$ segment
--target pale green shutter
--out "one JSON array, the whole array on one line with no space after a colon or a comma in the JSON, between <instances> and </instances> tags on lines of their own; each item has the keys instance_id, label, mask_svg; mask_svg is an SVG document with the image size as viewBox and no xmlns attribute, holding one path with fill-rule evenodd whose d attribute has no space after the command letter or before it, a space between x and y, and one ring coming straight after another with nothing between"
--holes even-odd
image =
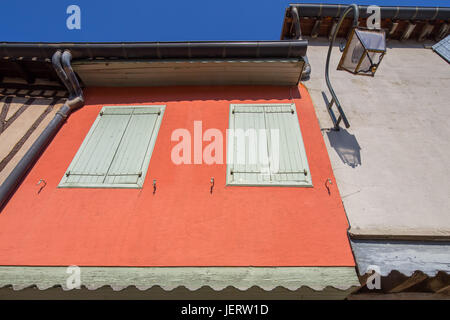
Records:
<instances>
[{"instance_id":1,"label":"pale green shutter","mask_svg":"<svg viewBox=\"0 0 450 320\"><path fill-rule=\"evenodd\" d=\"M132 107L104 107L94 123L60 183L60 187L138 188L142 186L161 122L164 106L134 106Z\"/></svg>"},{"instance_id":2,"label":"pale green shutter","mask_svg":"<svg viewBox=\"0 0 450 320\"><path fill-rule=\"evenodd\" d=\"M281 184L288 184L310 185L311 181L308 164L298 119L297 114L295 109L295 105L277 106L269 106L265 107L266 113L266 127L268 130L275 129L279 129L279 167L277 171L272 170L271 178L273 182ZM269 147L273 144L269 142Z\"/></svg>"},{"instance_id":3,"label":"pale green shutter","mask_svg":"<svg viewBox=\"0 0 450 320\"><path fill-rule=\"evenodd\" d=\"M296 109L294 104L242 104L238 105L231 105L230 116L230 128L235 131L240 129L245 132L265 130L267 138L267 146L260 145L260 135L256 146L246 135L245 146L245 162L239 161L238 138L228 139L227 164L227 184L231 185L304 186L312 186L311 177L307 160ZM249 155L257 146L257 157L261 151L267 154L268 164L261 163L260 158L256 164ZM272 141L271 129L278 132L278 141ZM272 148L278 146L278 151ZM279 161L274 161L277 157Z\"/></svg>"},{"instance_id":4,"label":"pale green shutter","mask_svg":"<svg viewBox=\"0 0 450 320\"><path fill-rule=\"evenodd\" d=\"M251 133L258 134L260 129L265 129L264 108L260 106L252 105L245 106L239 105L234 105L231 112L232 122L230 128L232 128L237 136L240 129L246 135L243 143L245 143L245 151L243 152L238 150L239 144L238 138L236 137L233 142L233 164L230 170L230 176L232 183L241 184L261 184L265 182L268 183L270 180L270 175L265 173L264 169L264 164L257 161L255 163L255 156L258 160L258 146L251 140L252 138ZM259 138L256 135L256 140Z\"/></svg>"}]
</instances>

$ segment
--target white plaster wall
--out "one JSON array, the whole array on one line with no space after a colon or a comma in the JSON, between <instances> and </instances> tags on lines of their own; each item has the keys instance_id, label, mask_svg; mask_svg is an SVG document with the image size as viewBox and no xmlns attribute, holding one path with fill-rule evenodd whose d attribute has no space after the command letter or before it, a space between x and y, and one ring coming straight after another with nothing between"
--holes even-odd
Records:
<instances>
[{"instance_id":1,"label":"white plaster wall","mask_svg":"<svg viewBox=\"0 0 450 320\"><path fill-rule=\"evenodd\" d=\"M375 77L355 76L344 71L335 71L341 55L337 47L333 49L330 70L332 84L351 125L350 129L337 132L322 130L337 182L351 226L351 232L355 234L396 235L426 235L450 236L450 65L433 51L416 42L402 43L392 40L388 45L388 51ZM325 83L324 72L328 43L324 40L310 40L308 55L312 68L311 80L304 82L312 97L321 128L331 128L332 124L322 94L323 90L331 100Z\"/></svg>"}]
</instances>

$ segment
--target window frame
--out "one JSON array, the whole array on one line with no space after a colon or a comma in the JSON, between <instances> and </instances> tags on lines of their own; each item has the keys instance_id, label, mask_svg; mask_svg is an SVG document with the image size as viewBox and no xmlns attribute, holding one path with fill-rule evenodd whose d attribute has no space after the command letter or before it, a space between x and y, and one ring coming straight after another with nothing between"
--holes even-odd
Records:
<instances>
[{"instance_id":1,"label":"window frame","mask_svg":"<svg viewBox=\"0 0 450 320\"><path fill-rule=\"evenodd\" d=\"M109 189L142 189L149 168L150 162L159 132L166 106L167 105L110 105L108 106L103 106L89 130L82 143L70 163L58 185L58 188L86 188ZM147 150L143 158L142 165L142 173L136 183L91 183L67 182L68 177L67 173L76 165L79 159L88 145L89 141L102 118L102 113L108 110L108 108L121 108L119 107L138 109L143 108L154 109L158 109L160 113L157 118L150 139ZM116 150L118 150L122 143L119 143ZM111 163L114 161L115 157L113 157ZM125 135L126 130L124 132Z\"/></svg>"},{"instance_id":2,"label":"window frame","mask_svg":"<svg viewBox=\"0 0 450 320\"><path fill-rule=\"evenodd\" d=\"M266 106L273 107L283 107L290 106L295 117L293 125L300 142L303 148L298 149L302 159L302 167L307 171L306 181L297 181L289 180L284 182L279 180L268 183L265 182L257 183L245 181L241 182L231 181L231 174L232 164L230 161L230 148L233 147L236 142L236 138L234 138L233 145L230 145L229 137L227 135L227 144L226 148L227 156L226 179L226 186L236 186L259 187L293 187L312 188L313 186L311 174L306 153L306 149L301 130L299 118L295 103L259 103L255 104L230 104L229 115L229 129L234 129L234 123L235 121L233 111L234 107L262 107ZM270 160L270 153L269 158Z\"/></svg>"}]
</instances>

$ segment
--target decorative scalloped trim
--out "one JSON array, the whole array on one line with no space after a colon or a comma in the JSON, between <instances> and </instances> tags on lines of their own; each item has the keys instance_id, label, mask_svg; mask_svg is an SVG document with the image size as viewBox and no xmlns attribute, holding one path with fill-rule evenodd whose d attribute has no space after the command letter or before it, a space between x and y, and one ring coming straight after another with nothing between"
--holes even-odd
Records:
<instances>
[{"instance_id":1,"label":"decorative scalloped trim","mask_svg":"<svg viewBox=\"0 0 450 320\"><path fill-rule=\"evenodd\" d=\"M254 288L262 290L266 292L271 292L277 289L284 289L293 292L304 289L319 292L329 290L335 290L343 292L358 288L358 286L339 287L329 286L324 286L321 288L315 288L305 285L299 286L298 288L294 289L287 288L283 286L276 286L271 289L265 289L256 285L244 289L229 285L222 288L215 288L208 285L204 285L194 289L183 285L178 286L171 289L167 289L159 285L145 286L145 287L133 285L121 286L104 285L96 286L89 286L81 285L80 289L86 289L90 291L93 291L105 288L109 288L116 292L122 291L130 288L139 290L140 291L147 291L155 288L159 288L167 292L171 292L178 289L183 288L192 292L194 292L206 288L219 292L230 288L244 292ZM55 288L59 288L65 291L70 291L75 289L68 289L60 284L56 284L53 286L49 286L41 287L37 284L32 284L28 286L12 285L3 285L0 289L9 288L13 289L15 291L19 291L31 288L36 288L43 291Z\"/></svg>"},{"instance_id":2,"label":"decorative scalloped trim","mask_svg":"<svg viewBox=\"0 0 450 320\"><path fill-rule=\"evenodd\" d=\"M315 291L321 291L328 287L343 291L353 288L359 287L360 284L354 267L150 267L146 268L122 267L81 267L81 285L89 290L96 290L107 285L117 292L131 286L133 286L142 291L150 289L157 285L167 292L183 286L190 291L194 291L204 287L208 287L216 291L221 291L227 288L232 287L241 291L245 291L253 287L257 287L265 291L271 291L279 287L292 291L305 287ZM66 273L67 267L10 267L2 266L0 270L0 287L11 286L15 290L20 290L34 286L41 290L45 290L60 285L63 290L67 290L66 281L70 275Z\"/></svg>"}]
</instances>

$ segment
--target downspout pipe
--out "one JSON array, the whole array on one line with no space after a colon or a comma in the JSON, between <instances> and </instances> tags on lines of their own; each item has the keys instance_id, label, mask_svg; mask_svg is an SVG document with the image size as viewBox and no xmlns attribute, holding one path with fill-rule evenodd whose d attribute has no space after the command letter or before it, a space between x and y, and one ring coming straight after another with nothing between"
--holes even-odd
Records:
<instances>
[{"instance_id":1,"label":"downspout pipe","mask_svg":"<svg viewBox=\"0 0 450 320\"><path fill-rule=\"evenodd\" d=\"M69 98L59 110L44 130L12 171L0 187L0 210L3 209L7 202L26 176L28 172L34 165L39 158L43 151L56 134L67 118L73 110L80 108L84 105L84 101L81 89L75 74L72 69L70 64L71 60L71 55L69 51L62 53L58 50L52 55L52 63L59 77L69 91Z\"/></svg>"},{"instance_id":2,"label":"downspout pipe","mask_svg":"<svg viewBox=\"0 0 450 320\"><path fill-rule=\"evenodd\" d=\"M74 98L75 94L74 90L69 80L67 75L64 70L61 63L62 54L62 50L58 50L53 54L52 59L52 64L58 76L63 83L64 85L67 89L69 93L69 99Z\"/></svg>"},{"instance_id":3,"label":"downspout pipe","mask_svg":"<svg viewBox=\"0 0 450 320\"><path fill-rule=\"evenodd\" d=\"M293 19L294 26L296 34L295 36L297 40L303 40L301 32L300 19L297 7L291 7L291 15ZM309 80L311 72L311 66L307 57L306 52L305 55L302 57L305 63L305 65L301 76L301 80L306 81L304 80Z\"/></svg>"},{"instance_id":4,"label":"downspout pipe","mask_svg":"<svg viewBox=\"0 0 450 320\"><path fill-rule=\"evenodd\" d=\"M70 83L73 89L74 97L78 97L82 99L83 99L83 94L78 80L75 73L72 68L71 64L72 56L70 51L69 50L65 50L61 57L61 60L64 71L67 76Z\"/></svg>"}]
</instances>

